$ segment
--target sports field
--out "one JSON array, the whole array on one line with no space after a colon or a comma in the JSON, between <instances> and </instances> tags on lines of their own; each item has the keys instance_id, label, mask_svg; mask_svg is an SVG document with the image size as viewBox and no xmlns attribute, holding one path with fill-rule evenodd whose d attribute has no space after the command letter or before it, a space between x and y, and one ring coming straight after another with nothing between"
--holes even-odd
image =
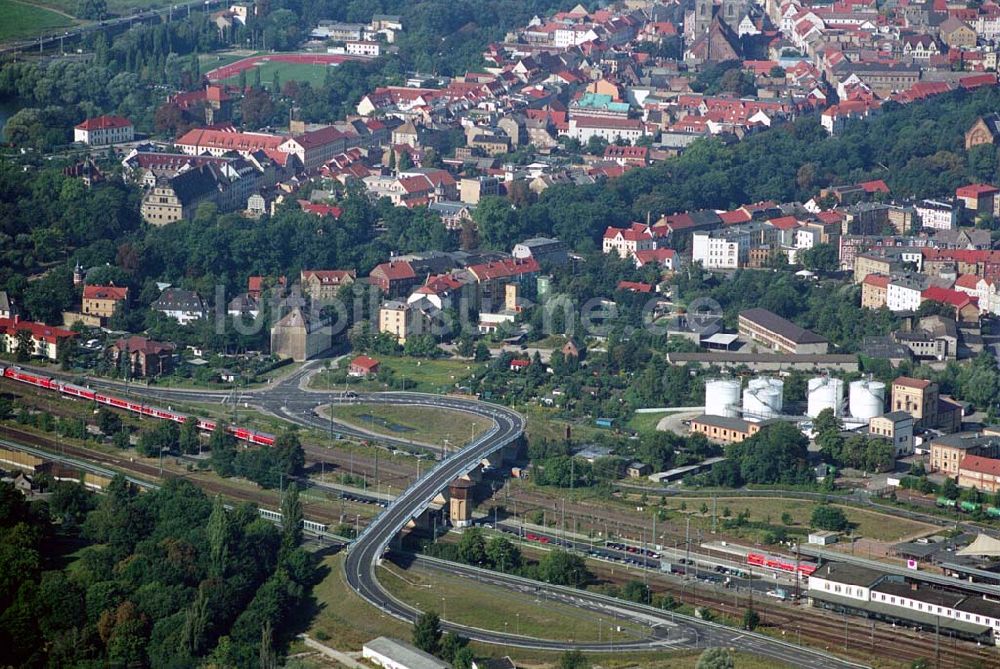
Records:
<instances>
[{"instance_id":1,"label":"sports field","mask_svg":"<svg viewBox=\"0 0 1000 669\"><path fill-rule=\"evenodd\" d=\"M323 83L327 68L337 65L348 60L357 60L359 57L329 54L294 53L292 54L279 54L257 55L235 61L216 68L206 73L206 77L212 81L225 81L232 84L239 80L240 71L246 71L248 81L252 81L253 75L251 71L254 67L259 68L261 84L269 86L276 71L281 82L292 80L311 83L315 87Z\"/></svg>"},{"instance_id":2,"label":"sports field","mask_svg":"<svg viewBox=\"0 0 1000 669\"><path fill-rule=\"evenodd\" d=\"M70 27L75 24L72 19L58 13L27 2L18 2L14 0L0 0L0 42L6 42L51 33L57 30Z\"/></svg>"}]
</instances>

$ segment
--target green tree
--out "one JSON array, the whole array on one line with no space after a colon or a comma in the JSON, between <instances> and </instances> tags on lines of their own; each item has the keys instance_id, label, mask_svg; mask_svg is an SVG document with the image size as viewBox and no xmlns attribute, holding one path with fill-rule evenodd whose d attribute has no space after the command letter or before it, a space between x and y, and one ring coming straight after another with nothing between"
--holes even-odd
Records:
<instances>
[{"instance_id":1,"label":"green tree","mask_svg":"<svg viewBox=\"0 0 1000 669\"><path fill-rule=\"evenodd\" d=\"M234 464L236 457L236 439L228 433L227 426L220 420L216 424L209 441L211 456L210 462L213 470L221 476L231 476L234 471Z\"/></svg>"},{"instance_id":2,"label":"green tree","mask_svg":"<svg viewBox=\"0 0 1000 669\"><path fill-rule=\"evenodd\" d=\"M104 435L111 436L123 430L123 424L122 419L118 414L106 407L101 407L97 413L97 426Z\"/></svg>"},{"instance_id":3,"label":"green tree","mask_svg":"<svg viewBox=\"0 0 1000 669\"><path fill-rule=\"evenodd\" d=\"M815 528L833 531L843 531L849 528L849 523L843 509L826 504L820 504L814 510L811 516L810 525Z\"/></svg>"},{"instance_id":4,"label":"green tree","mask_svg":"<svg viewBox=\"0 0 1000 669\"><path fill-rule=\"evenodd\" d=\"M209 545L209 555L211 571L216 577L221 578L225 577L230 543L233 532L228 513L220 495L216 495L213 505L212 513L209 517L206 528Z\"/></svg>"},{"instance_id":5,"label":"green tree","mask_svg":"<svg viewBox=\"0 0 1000 669\"><path fill-rule=\"evenodd\" d=\"M954 479L946 476L940 487L940 494L949 499L957 499L960 491Z\"/></svg>"},{"instance_id":6,"label":"green tree","mask_svg":"<svg viewBox=\"0 0 1000 669\"><path fill-rule=\"evenodd\" d=\"M716 648L709 648L702 652L696 664L696 669L735 669L735 662L731 653L728 649L715 647Z\"/></svg>"},{"instance_id":7,"label":"green tree","mask_svg":"<svg viewBox=\"0 0 1000 669\"><path fill-rule=\"evenodd\" d=\"M752 606L749 606L744 612L742 620L742 628L749 631L755 630L760 625L760 616Z\"/></svg>"},{"instance_id":8,"label":"green tree","mask_svg":"<svg viewBox=\"0 0 1000 669\"><path fill-rule=\"evenodd\" d=\"M486 548L485 541L480 528L476 527L465 529L458 543L458 555L460 560L466 564L475 565L482 565L486 560Z\"/></svg>"},{"instance_id":9,"label":"green tree","mask_svg":"<svg viewBox=\"0 0 1000 669\"><path fill-rule=\"evenodd\" d=\"M302 474L304 467L305 455L297 432L293 427L285 430L276 437L273 448L281 470L285 476L297 476Z\"/></svg>"},{"instance_id":10,"label":"green tree","mask_svg":"<svg viewBox=\"0 0 1000 669\"><path fill-rule=\"evenodd\" d=\"M440 644L442 635L439 616L436 612L429 611L419 615L414 623L412 640L414 645L424 651L433 654L437 654L440 649Z\"/></svg>"},{"instance_id":11,"label":"green tree","mask_svg":"<svg viewBox=\"0 0 1000 669\"><path fill-rule=\"evenodd\" d=\"M477 362L484 362L490 360L491 356L489 349L485 342L479 341L475 349L474 360Z\"/></svg>"},{"instance_id":12,"label":"green tree","mask_svg":"<svg viewBox=\"0 0 1000 669\"><path fill-rule=\"evenodd\" d=\"M592 575L587 568L581 556L560 550L552 550L539 560L538 571L541 580L557 585L565 585L580 586L592 580Z\"/></svg>"},{"instance_id":13,"label":"green tree","mask_svg":"<svg viewBox=\"0 0 1000 669\"><path fill-rule=\"evenodd\" d=\"M282 555L286 557L301 544L303 533L303 523L304 517L297 484L291 483L284 492L281 505L282 521Z\"/></svg>"},{"instance_id":14,"label":"green tree","mask_svg":"<svg viewBox=\"0 0 1000 669\"><path fill-rule=\"evenodd\" d=\"M507 573L514 571L521 566L522 558L520 551L517 547L504 536L497 535L490 538L485 547L485 554L491 568Z\"/></svg>"},{"instance_id":15,"label":"green tree","mask_svg":"<svg viewBox=\"0 0 1000 669\"><path fill-rule=\"evenodd\" d=\"M178 446L181 453L188 454L198 453L200 450L200 440L198 426L198 419L194 416L188 416L182 425L179 433Z\"/></svg>"},{"instance_id":16,"label":"green tree","mask_svg":"<svg viewBox=\"0 0 1000 669\"><path fill-rule=\"evenodd\" d=\"M589 661L581 651L577 650L567 650L560 656L559 665L559 669L589 669L591 665Z\"/></svg>"},{"instance_id":17,"label":"green tree","mask_svg":"<svg viewBox=\"0 0 1000 669\"><path fill-rule=\"evenodd\" d=\"M446 661L454 665L457 654L468 645L469 640L461 635L448 633L443 635L440 645L440 657Z\"/></svg>"},{"instance_id":18,"label":"green tree","mask_svg":"<svg viewBox=\"0 0 1000 669\"><path fill-rule=\"evenodd\" d=\"M27 362L35 352L35 347L30 330L22 329L17 332L16 340L15 355L16 362Z\"/></svg>"}]
</instances>

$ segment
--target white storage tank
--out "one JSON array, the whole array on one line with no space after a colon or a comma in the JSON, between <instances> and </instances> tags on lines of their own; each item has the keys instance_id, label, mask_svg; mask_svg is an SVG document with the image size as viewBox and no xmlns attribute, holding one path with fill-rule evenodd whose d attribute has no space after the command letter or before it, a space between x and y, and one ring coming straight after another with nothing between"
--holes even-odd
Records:
<instances>
[{"instance_id":1,"label":"white storage tank","mask_svg":"<svg viewBox=\"0 0 1000 669\"><path fill-rule=\"evenodd\" d=\"M868 380L860 380L849 383L849 412L852 417L866 421L874 417L881 416L884 412L886 384L880 381Z\"/></svg>"},{"instance_id":2,"label":"white storage tank","mask_svg":"<svg viewBox=\"0 0 1000 669\"><path fill-rule=\"evenodd\" d=\"M836 416L841 417L844 394L844 382L839 379L828 377L816 377L808 380L807 415L812 418L816 418L820 412L827 408L831 408Z\"/></svg>"},{"instance_id":3,"label":"white storage tank","mask_svg":"<svg viewBox=\"0 0 1000 669\"><path fill-rule=\"evenodd\" d=\"M783 380L765 377L752 379L743 394L743 419L748 420L764 420L778 416L782 413L783 397Z\"/></svg>"},{"instance_id":4,"label":"white storage tank","mask_svg":"<svg viewBox=\"0 0 1000 669\"><path fill-rule=\"evenodd\" d=\"M741 384L739 379L727 378L706 380L705 389L705 405L704 410L707 415L721 416L733 418L737 417L739 407Z\"/></svg>"}]
</instances>

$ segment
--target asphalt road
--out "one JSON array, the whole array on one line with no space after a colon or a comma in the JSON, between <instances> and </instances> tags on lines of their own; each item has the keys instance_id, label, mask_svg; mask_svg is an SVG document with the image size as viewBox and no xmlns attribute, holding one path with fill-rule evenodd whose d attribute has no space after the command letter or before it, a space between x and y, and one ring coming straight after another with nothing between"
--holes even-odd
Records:
<instances>
[{"instance_id":1,"label":"asphalt road","mask_svg":"<svg viewBox=\"0 0 1000 669\"><path fill-rule=\"evenodd\" d=\"M405 621L413 621L420 611L394 598L377 580L376 569L394 537L455 479L473 470L487 457L521 437L526 423L520 414L505 407L469 398L406 392L358 393L349 400L342 393L308 390L308 378L320 368L308 364L280 382L263 389L245 391L246 403L300 425L328 429L331 421L316 414L317 406L339 401L427 406L466 412L490 419L494 425L457 451L450 453L395 499L365 529L350 546L344 564L347 582L362 598L388 614ZM747 632L576 589L554 586L527 579L445 562L448 573L472 575L482 581L523 592L531 592L593 612L607 612L633 624L650 627L649 637L616 643L554 641L495 632L445 621L442 626L476 641L528 649L558 651L573 649L596 652L642 651L717 646L733 647L795 666L823 669L847 669L861 666L818 651L778 641L764 635ZM130 393L159 402L216 400L226 395L197 390L152 388L132 385ZM369 434L333 421L338 432L369 438ZM89 378L88 384L122 390L121 385ZM379 440L409 445L406 441L379 436Z\"/></svg>"}]
</instances>

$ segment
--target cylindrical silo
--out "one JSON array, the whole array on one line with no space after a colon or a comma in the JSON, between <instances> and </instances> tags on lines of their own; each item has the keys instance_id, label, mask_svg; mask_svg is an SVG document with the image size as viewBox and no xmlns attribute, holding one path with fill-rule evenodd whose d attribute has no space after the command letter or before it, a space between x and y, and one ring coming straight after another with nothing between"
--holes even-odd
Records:
<instances>
[{"instance_id":1,"label":"cylindrical silo","mask_svg":"<svg viewBox=\"0 0 1000 669\"><path fill-rule=\"evenodd\" d=\"M829 377L816 377L808 380L807 415L812 418L817 417L821 411L827 408L831 408L836 416L841 416L844 392L844 384L842 380Z\"/></svg>"},{"instance_id":2,"label":"cylindrical silo","mask_svg":"<svg viewBox=\"0 0 1000 669\"><path fill-rule=\"evenodd\" d=\"M884 411L885 393L886 387L884 382L870 380L860 380L849 383L849 410L852 417L866 421L874 417L882 415Z\"/></svg>"},{"instance_id":3,"label":"cylindrical silo","mask_svg":"<svg viewBox=\"0 0 1000 669\"><path fill-rule=\"evenodd\" d=\"M720 378L706 381L705 388L705 414L717 416L733 417L737 416L740 400L740 380L731 378Z\"/></svg>"},{"instance_id":4,"label":"cylindrical silo","mask_svg":"<svg viewBox=\"0 0 1000 669\"><path fill-rule=\"evenodd\" d=\"M743 417L747 420L763 420L775 417L781 414L783 406L783 380L765 377L753 379L749 382L748 387L743 394Z\"/></svg>"}]
</instances>

